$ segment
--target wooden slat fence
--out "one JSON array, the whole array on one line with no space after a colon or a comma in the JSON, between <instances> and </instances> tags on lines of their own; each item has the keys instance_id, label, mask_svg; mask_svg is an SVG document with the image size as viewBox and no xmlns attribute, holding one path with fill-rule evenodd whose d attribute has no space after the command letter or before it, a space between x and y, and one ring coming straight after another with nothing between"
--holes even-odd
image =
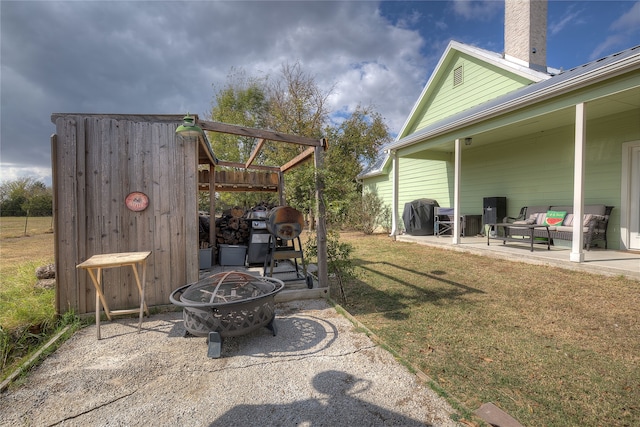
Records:
<instances>
[{"instance_id":1,"label":"wooden slat fence","mask_svg":"<svg viewBox=\"0 0 640 427\"><path fill-rule=\"evenodd\" d=\"M78 314L95 311L95 292L87 273L75 266L95 254L151 250L152 254L148 261L147 280L147 301L150 306L169 303L169 295L176 287L198 280L198 239L197 180L198 147L195 142L185 142L175 136L175 129L182 121L182 116L129 116L54 114L52 120L56 126L56 133L52 138L54 185L56 272L58 280L57 308L61 313L73 308ZM132 308L139 303L132 272L128 269L109 269L103 272L110 309ZM149 198L149 207L141 212L131 212L125 205L125 196L134 191L144 192Z\"/></svg>"}]
</instances>

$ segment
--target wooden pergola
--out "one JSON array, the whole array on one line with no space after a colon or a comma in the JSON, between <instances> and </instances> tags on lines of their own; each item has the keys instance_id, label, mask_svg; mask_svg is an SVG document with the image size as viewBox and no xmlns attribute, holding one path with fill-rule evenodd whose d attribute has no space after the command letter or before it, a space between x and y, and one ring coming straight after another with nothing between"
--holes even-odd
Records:
<instances>
[{"instance_id":1,"label":"wooden pergola","mask_svg":"<svg viewBox=\"0 0 640 427\"><path fill-rule=\"evenodd\" d=\"M321 287L328 287L326 214L323 199L324 182L318 171L323 167L324 152L328 146L325 138L319 139L280 133L272 131L245 127L218 122L199 120L196 115L197 124L204 131L223 133L255 138L257 143L245 164L216 159L205 136L200 139L198 161L200 165L209 165L209 169L199 172L198 185L199 191L210 191L210 217L215 218L215 198L212 193L221 191L268 192L278 192L280 206L285 204L283 189L284 185L284 173L313 158L316 172L315 176L316 218L318 265L318 279ZM253 163L267 141L275 141L309 147L280 167L272 166L254 165ZM236 171L216 170L216 165L240 169ZM210 227L210 242L215 241L215 227Z\"/></svg>"}]
</instances>

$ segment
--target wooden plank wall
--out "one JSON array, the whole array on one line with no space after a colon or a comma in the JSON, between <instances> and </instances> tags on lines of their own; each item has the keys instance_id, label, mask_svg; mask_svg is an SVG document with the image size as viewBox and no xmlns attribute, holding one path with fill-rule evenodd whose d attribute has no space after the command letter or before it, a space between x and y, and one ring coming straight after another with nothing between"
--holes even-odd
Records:
<instances>
[{"instance_id":1,"label":"wooden plank wall","mask_svg":"<svg viewBox=\"0 0 640 427\"><path fill-rule=\"evenodd\" d=\"M173 120L163 116L155 121L153 116L55 115L56 133L52 139L52 153L54 177L54 191L56 266L58 281L57 307L60 313L72 309L79 314L95 311L95 291L87 273L75 266L95 254L151 250L152 254L148 261L146 298L149 305L169 304L169 294L177 287L198 279L197 143L185 142L175 136L175 130L182 120L178 115ZM136 307L139 301L131 269L115 268L104 270L105 291L111 310ZM149 197L149 206L144 212L133 212L127 209L124 202L127 195L134 191L141 191Z\"/></svg>"}]
</instances>

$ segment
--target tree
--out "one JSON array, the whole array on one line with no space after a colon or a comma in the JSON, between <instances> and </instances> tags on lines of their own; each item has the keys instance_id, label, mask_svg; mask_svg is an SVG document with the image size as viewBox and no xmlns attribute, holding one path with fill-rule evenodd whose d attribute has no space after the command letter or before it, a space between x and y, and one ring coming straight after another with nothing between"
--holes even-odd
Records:
<instances>
[{"instance_id":1,"label":"tree","mask_svg":"<svg viewBox=\"0 0 640 427\"><path fill-rule=\"evenodd\" d=\"M279 79L270 81L267 87L269 105L266 124L269 128L280 132L320 139L323 135L323 130L329 118L326 102L333 89L323 91L315 81L315 78L303 70L299 62L292 64L283 64ZM285 193L287 204L311 216L308 223L313 224L313 215L315 204L315 172L313 163L309 162L292 169L285 174ZM270 142L265 149L266 157L275 164L282 165L309 147L275 142Z\"/></svg>"},{"instance_id":2,"label":"tree","mask_svg":"<svg viewBox=\"0 0 640 427\"><path fill-rule=\"evenodd\" d=\"M330 124L327 100L333 89L325 91L320 88L313 77L305 72L299 63L282 65L280 74L274 78L255 79L247 77L244 72L235 70L230 74L227 86L215 95L216 103L212 110L212 118L218 121L254 127L261 127L280 132L319 139L326 135L329 142L323 169L316 171L312 162L298 166L285 174L285 196L287 204L307 214L313 215L315 204L315 174L320 172L325 183L324 202L331 220L337 223L346 223L349 213L361 204L361 187L355 178L363 171L363 165L374 160L380 146L390 140L388 129L381 115L374 111L373 107L357 107L355 111L337 126ZM245 162L256 143L253 139L219 134L210 134L215 154L223 160ZM253 163L273 166L281 166L309 147L270 141L263 148L259 157ZM249 199L255 204L261 195L251 197L251 193L228 193L220 197L222 202L234 200L233 205L249 206ZM309 221L313 225L313 216Z\"/></svg>"},{"instance_id":3,"label":"tree","mask_svg":"<svg viewBox=\"0 0 640 427\"><path fill-rule=\"evenodd\" d=\"M248 77L243 70L232 69L226 86L215 94L215 100L211 112L211 120L256 128L264 128L268 103L263 80ZM226 161L244 163L248 160L256 144L254 138L211 132L208 137L216 157ZM218 206L223 209L234 206L249 208L261 202L265 197L265 193L229 192L223 192L218 195ZM259 164L264 161L264 154L253 162ZM269 197L275 201L276 196Z\"/></svg>"},{"instance_id":4,"label":"tree","mask_svg":"<svg viewBox=\"0 0 640 427\"><path fill-rule=\"evenodd\" d=\"M304 72L299 63L292 65L282 65L281 74L275 79L260 79L248 77L244 71L233 69L229 76L227 85L215 95L215 104L212 110L212 120L258 128L265 128L280 132L316 138L320 138L328 116L325 104L329 94L321 91L312 77ZM285 176L285 189L296 189L285 193L287 203L305 212L310 212L314 195L313 166L305 165L287 172ZM222 134L212 133L210 137L215 155L224 160L244 163L249 157L256 143L254 139ZM269 141L263 148L254 163L271 166L281 166L307 148L291 144ZM219 196L223 204L237 205L249 207L263 201L266 195L253 193L226 193ZM276 202L275 197L271 197L270 203Z\"/></svg>"},{"instance_id":5,"label":"tree","mask_svg":"<svg viewBox=\"0 0 640 427\"><path fill-rule=\"evenodd\" d=\"M228 77L228 82L226 86L215 94L215 100L211 112L211 120L256 128L265 127L265 118L268 104L265 91L264 82L258 79L248 77L243 70L232 69ZM227 161L244 163L249 157L256 143L253 138L213 132L208 135L213 150L217 157Z\"/></svg>"},{"instance_id":6,"label":"tree","mask_svg":"<svg viewBox=\"0 0 640 427\"><path fill-rule=\"evenodd\" d=\"M348 117L337 127L330 127L325 130L330 143L325 162L325 179L327 183L325 194L327 201L329 221L340 224L350 223L354 225L359 224L362 212L360 208L362 202L361 198L362 188L355 178L363 171L364 165L375 160L380 147L389 141L391 137L382 116L371 108L358 105L353 113Z\"/></svg>"},{"instance_id":7,"label":"tree","mask_svg":"<svg viewBox=\"0 0 640 427\"><path fill-rule=\"evenodd\" d=\"M48 216L52 215L52 189L45 186L45 184L32 177L25 177L9 181L6 181L0 184L0 215L5 216Z\"/></svg>"}]
</instances>

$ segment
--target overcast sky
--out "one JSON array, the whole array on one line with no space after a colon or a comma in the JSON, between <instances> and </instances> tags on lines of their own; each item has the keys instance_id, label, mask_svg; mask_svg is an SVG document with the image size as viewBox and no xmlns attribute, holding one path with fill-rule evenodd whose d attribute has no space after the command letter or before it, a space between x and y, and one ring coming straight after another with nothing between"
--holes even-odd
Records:
<instances>
[{"instance_id":1,"label":"overcast sky","mask_svg":"<svg viewBox=\"0 0 640 427\"><path fill-rule=\"evenodd\" d=\"M51 185L50 135L56 131L49 117L53 112L181 114L192 112L207 118L216 88L222 88L232 67L243 69L251 76L277 76L283 63L298 63L324 89L334 88L329 107L336 114L350 112L357 104L372 105L384 116L391 131L397 134L450 40L454 40L496 52L504 51L504 1L404 1L386 2L362 1L339 2L319 1L186 1L0 1L1 52L0 123L0 181L28 175ZM547 62L550 67L567 69L640 44L640 1L552 1L548 8Z\"/></svg>"}]
</instances>

